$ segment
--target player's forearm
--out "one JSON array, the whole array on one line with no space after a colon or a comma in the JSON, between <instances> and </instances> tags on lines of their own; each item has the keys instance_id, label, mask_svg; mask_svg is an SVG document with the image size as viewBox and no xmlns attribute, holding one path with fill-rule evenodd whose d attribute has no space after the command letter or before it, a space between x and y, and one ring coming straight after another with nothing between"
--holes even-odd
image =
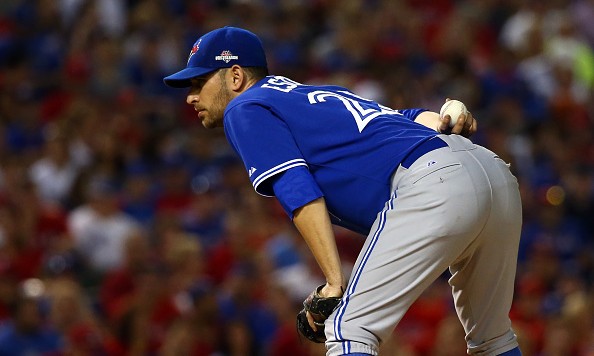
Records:
<instances>
[{"instance_id":1,"label":"player's forearm","mask_svg":"<svg viewBox=\"0 0 594 356\"><path fill-rule=\"evenodd\" d=\"M435 130L439 132L439 128L442 124L438 113L430 111L424 111L417 116L414 121L423 125L431 129Z\"/></svg>"},{"instance_id":2,"label":"player's forearm","mask_svg":"<svg viewBox=\"0 0 594 356\"><path fill-rule=\"evenodd\" d=\"M342 271L341 264L331 224L325 202L324 198L319 198L296 210L294 214L293 222L308 245L326 279L328 285L340 289L344 282L344 277Z\"/></svg>"}]
</instances>

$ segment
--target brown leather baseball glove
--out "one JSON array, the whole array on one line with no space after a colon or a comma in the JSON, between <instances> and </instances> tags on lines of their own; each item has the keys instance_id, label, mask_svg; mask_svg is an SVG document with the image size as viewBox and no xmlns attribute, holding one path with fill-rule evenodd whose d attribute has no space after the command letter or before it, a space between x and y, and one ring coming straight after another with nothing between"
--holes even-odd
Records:
<instances>
[{"instance_id":1,"label":"brown leather baseball glove","mask_svg":"<svg viewBox=\"0 0 594 356\"><path fill-rule=\"evenodd\" d=\"M323 343L326 339L324 329L324 322L340 304L342 297L322 297L319 293L324 286L325 285L320 285L303 301L303 308L297 315L297 328L299 332L309 340L318 343ZM310 325L307 318L307 311L313 317L317 330L315 331Z\"/></svg>"}]
</instances>

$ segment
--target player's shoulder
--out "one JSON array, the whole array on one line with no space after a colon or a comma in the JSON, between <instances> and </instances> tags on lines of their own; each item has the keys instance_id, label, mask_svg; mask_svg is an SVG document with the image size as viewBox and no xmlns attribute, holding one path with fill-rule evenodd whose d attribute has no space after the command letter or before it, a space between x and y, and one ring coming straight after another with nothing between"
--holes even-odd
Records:
<instances>
[{"instance_id":1,"label":"player's shoulder","mask_svg":"<svg viewBox=\"0 0 594 356\"><path fill-rule=\"evenodd\" d=\"M283 76L271 75L262 79L256 83L248 90L243 94L247 94L246 98L254 97L269 98L274 98L285 97L296 92L297 89L301 89L308 86Z\"/></svg>"},{"instance_id":2,"label":"player's shoulder","mask_svg":"<svg viewBox=\"0 0 594 356\"><path fill-rule=\"evenodd\" d=\"M265 103L270 101L274 97L274 92L265 90L262 90L262 85L266 84L268 76L257 82L238 96L231 101L228 106L228 110L234 107L242 105L247 103L254 102Z\"/></svg>"},{"instance_id":3,"label":"player's shoulder","mask_svg":"<svg viewBox=\"0 0 594 356\"><path fill-rule=\"evenodd\" d=\"M283 76L271 75L261 79L240 95L233 99L227 107L227 111L246 106L255 105L270 109L276 108L282 111L292 108L300 103L310 103L313 99L309 97L321 94L337 94L349 92L346 88L333 85L318 85L304 84Z\"/></svg>"},{"instance_id":4,"label":"player's shoulder","mask_svg":"<svg viewBox=\"0 0 594 356\"><path fill-rule=\"evenodd\" d=\"M253 85L230 102L227 108L227 112L235 108L247 105L257 105L270 108L278 104L284 100L287 94L291 93L291 91L301 84L281 76L268 76L258 81Z\"/></svg>"},{"instance_id":5,"label":"player's shoulder","mask_svg":"<svg viewBox=\"0 0 594 356\"><path fill-rule=\"evenodd\" d=\"M311 84L305 84L283 76L271 75L260 80L244 93L246 99L252 97L286 97L287 95L296 94L298 95L311 92L322 89L342 91L346 91L348 89L342 87L333 85Z\"/></svg>"}]
</instances>

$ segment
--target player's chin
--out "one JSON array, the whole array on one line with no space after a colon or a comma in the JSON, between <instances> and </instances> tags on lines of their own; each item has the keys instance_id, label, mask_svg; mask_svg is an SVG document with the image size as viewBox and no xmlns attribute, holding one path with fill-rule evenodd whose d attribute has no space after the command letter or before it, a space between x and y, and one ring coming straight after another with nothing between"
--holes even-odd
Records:
<instances>
[{"instance_id":1,"label":"player's chin","mask_svg":"<svg viewBox=\"0 0 594 356\"><path fill-rule=\"evenodd\" d=\"M208 129L214 128L214 124L213 126L212 123L206 120L202 120L202 123L203 127L204 127Z\"/></svg>"},{"instance_id":2,"label":"player's chin","mask_svg":"<svg viewBox=\"0 0 594 356\"><path fill-rule=\"evenodd\" d=\"M220 126L222 126L218 124L218 121L214 120L213 120L207 116L206 115L203 119L202 117L202 124L205 128L210 129L215 128Z\"/></svg>"}]
</instances>

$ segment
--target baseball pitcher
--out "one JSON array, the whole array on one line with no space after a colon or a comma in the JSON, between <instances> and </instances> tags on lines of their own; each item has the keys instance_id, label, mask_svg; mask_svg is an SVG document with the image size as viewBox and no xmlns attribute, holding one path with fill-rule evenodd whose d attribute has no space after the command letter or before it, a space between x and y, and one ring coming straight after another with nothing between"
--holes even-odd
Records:
<instances>
[{"instance_id":1,"label":"baseball pitcher","mask_svg":"<svg viewBox=\"0 0 594 356\"><path fill-rule=\"evenodd\" d=\"M496 154L464 137L476 132L476 122L470 113L459 117L450 135L444 134L452 118L422 109L393 109L357 95L343 87L306 85L282 76L268 75L265 53L260 40L252 32L232 27L224 27L205 34L193 46L185 69L163 79L170 87L189 88L187 99L205 128L224 127L226 137L241 158L254 188L259 194L277 198L304 238L327 281L304 300L304 307L297 317L298 330L310 340L325 343L328 355L377 355L381 341L388 338L409 307L429 285L447 269L451 272L450 284L457 314L465 330L468 353L474 355L521 355L508 315L512 300L521 223L521 204L517 181L506 164ZM331 223L367 235L365 242L347 283L342 272Z\"/></svg>"}]
</instances>

